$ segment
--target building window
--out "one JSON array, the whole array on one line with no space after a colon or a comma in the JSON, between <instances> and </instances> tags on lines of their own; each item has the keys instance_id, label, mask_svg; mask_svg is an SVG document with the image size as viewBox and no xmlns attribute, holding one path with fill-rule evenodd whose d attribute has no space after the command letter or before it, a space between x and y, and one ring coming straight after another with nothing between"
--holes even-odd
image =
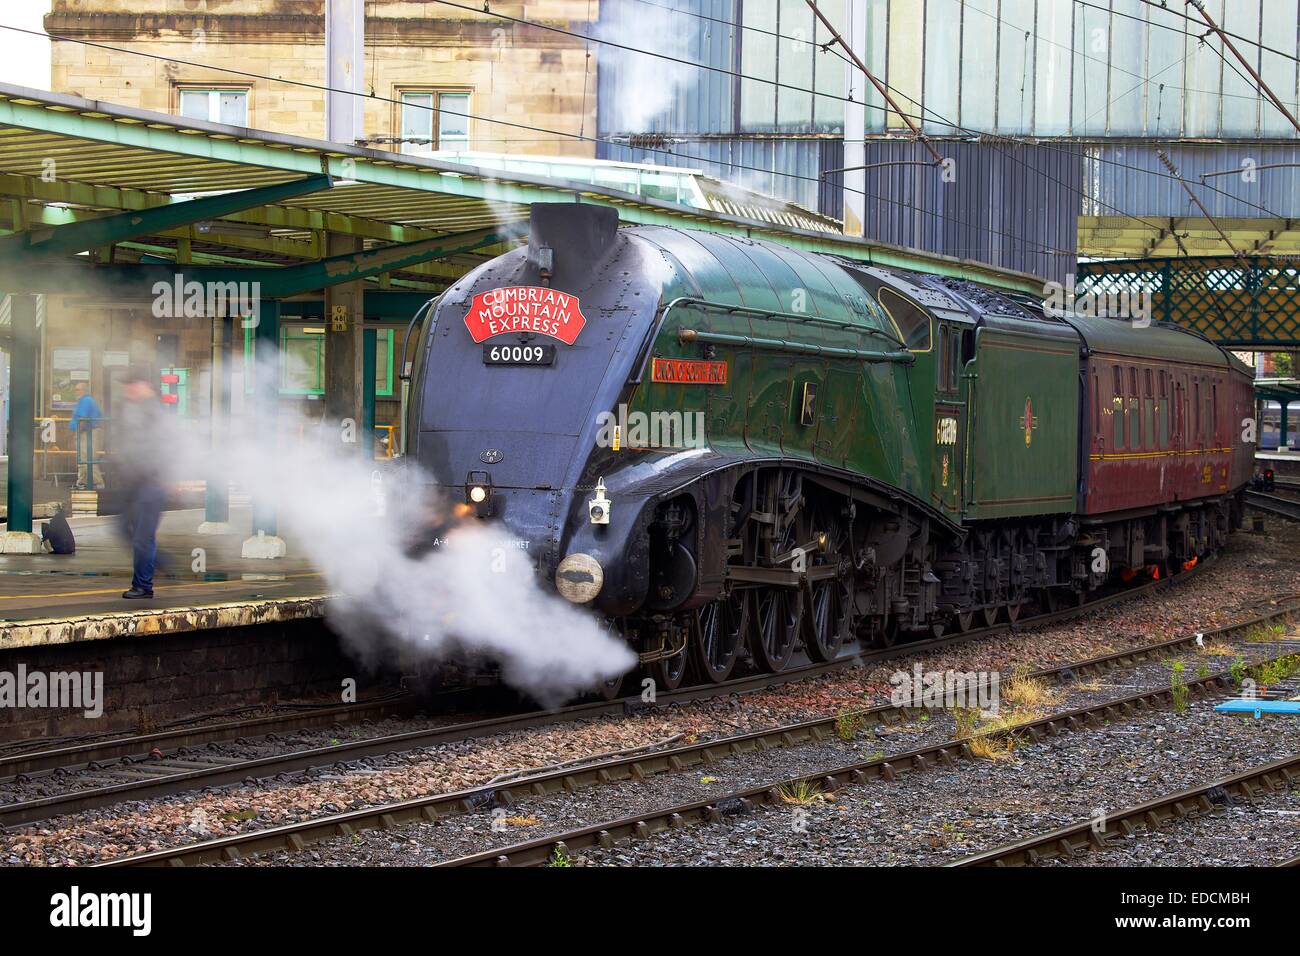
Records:
<instances>
[{"instance_id":1,"label":"building window","mask_svg":"<svg viewBox=\"0 0 1300 956\"><path fill-rule=\"evenodd\" d=\"M470 93L465 92L412 91L401 93L400 121L401 151L410 154L428 154L436 150L459 151L469 150Z\"/></svg>"},{"instance_id":2,"label":"building window","mask_svg":"<svg viewBox=\"0 0 1300 956\"><path fill-rule=\"evenodd\" d=\"M188 118L239 126L248 126L248 89L183 88L178 91L179 114Z\"/></svg>"}]
</instances>

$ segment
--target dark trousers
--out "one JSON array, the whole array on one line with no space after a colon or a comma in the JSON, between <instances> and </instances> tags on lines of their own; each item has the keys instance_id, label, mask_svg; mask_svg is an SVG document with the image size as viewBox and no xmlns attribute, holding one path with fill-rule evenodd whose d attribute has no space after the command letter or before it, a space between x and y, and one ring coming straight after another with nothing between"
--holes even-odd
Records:
<instances>
[{"instance_id":1,"label":"dark trousers","mask_svg":"<svg viewBox=\"0 0 1300 956\"><path fill-rule=\"evenodd\" d=\"M165 499L165 493L162 487L150 484L139 487L125 500L121 520L121 525L126 537L131 541L133 552L133 571L132 588L145 591L152 591L157 555L156 534Z\"/></svg>"}]
</instances>

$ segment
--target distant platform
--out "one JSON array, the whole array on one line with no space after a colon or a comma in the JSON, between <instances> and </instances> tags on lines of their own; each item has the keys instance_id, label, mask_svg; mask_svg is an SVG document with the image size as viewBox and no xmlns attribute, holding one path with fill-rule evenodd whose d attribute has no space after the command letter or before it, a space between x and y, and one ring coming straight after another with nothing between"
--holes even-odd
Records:
<instances>
[{"instance_id":1,"label":"distant platform","mask_svg":"<svg viewBox=\"0 0 1300 956\"><path fill-rule=\"evenodd\" d=\"M326 591L321 575L290 547L289 556L274 560L244 560L239 553L251 525L248 509L232 509L231 524L237 533L201 536L195 531L204 518L202 510L166 512L159 531L159 569L155 576L155 599L131 602L120 597L130 586L132 575L131 551L112 517L76 517L69 520L78 544L76 555L0 555L0 650L240 626L323 617Z\"/></svg>"},{"instance_id":2,"label":"distant platform","mask_svg":"<svg viewBox=\"0 0 1300 956\"><path fill-rule=\"evenodd\" d=\"M1279 475L1290 478L1295 477L1300 477L1300 451L1293 450L1260 452L1256 453L1256 462L1271 468Z\"/></svg>"}]
</instances>

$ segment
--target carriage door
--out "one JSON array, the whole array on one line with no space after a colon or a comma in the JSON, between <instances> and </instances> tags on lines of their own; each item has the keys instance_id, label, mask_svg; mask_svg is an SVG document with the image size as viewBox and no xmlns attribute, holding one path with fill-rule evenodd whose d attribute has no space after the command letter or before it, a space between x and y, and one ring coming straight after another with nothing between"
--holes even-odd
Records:
<instances>
[{"instance_id":1,"label":"carriage door","mask_svg":"<svg viewBox=\"0 0 1300 956\"><path fill-rule=\"evenodd\" d=\"M932 463L932 498L936 506L956 521L959 517L962 505L962 434L965 409L960 390L963 353L963 329L940 322L935 349L936 384L934 422L934 449Z\"/></svg>"}]
</instances>

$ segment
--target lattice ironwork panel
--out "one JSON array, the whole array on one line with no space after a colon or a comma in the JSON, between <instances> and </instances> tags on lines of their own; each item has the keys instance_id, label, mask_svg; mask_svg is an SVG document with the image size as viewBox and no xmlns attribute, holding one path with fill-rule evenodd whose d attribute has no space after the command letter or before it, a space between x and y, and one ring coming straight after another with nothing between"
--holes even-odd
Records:
<instances>
[{"instance_id":1,"label":"lattice ironwork panel","mask_svg":"<svg viewBox=\"0 0 1300 956\"><path fill-rule=\"evenodd\" d=\"M1107 261L1079 264L1076 294L1092 293L1113 299L1150 292L1153 321L1171 321L1200 332L1221 344L1242 347L1279 348L1300 346L1300 260L1271 257L1233 257L1229 256Z\"/></svg>"}]
</instances>

